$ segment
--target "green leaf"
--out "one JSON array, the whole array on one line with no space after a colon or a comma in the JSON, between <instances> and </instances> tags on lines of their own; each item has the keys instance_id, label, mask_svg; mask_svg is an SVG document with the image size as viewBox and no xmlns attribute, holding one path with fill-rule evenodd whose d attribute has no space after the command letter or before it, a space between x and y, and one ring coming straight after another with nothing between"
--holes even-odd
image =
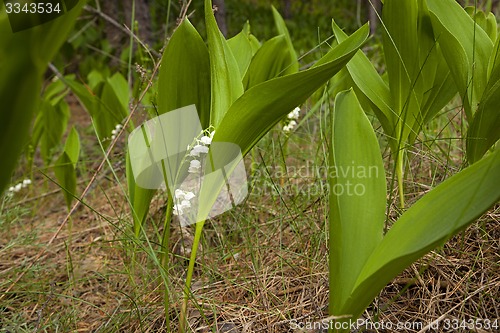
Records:
<instances>
[{"instance_id":1,"label":"green leaf","mask_svg":"<svg viewBox=\"0 0 500 333\"><path fill-rule=\"evenodd\" d=\"M163 54L161 67L159 75L158 92L158 112L162 114L183 107L194 104L196 106L203 128L208 127L210 116L210 71L209 56L207 48L204 42L192 24L186 19L179 26L172 36Z\"/></svg>"},{"instance_id":2,"label":"green leaf","mask_svg":"<svg viewBox=\"0 0 500 333\"><path fill-rule=\"evenodd\" d=\"M497 35L497 23L496 18L494 14L490 12L487 14L483 11L472 6L470 6L463 8L469 15L487 34L493 42L496 41Z\"/></svg>"},{"instance_id":3,"label":"green leaf","mask_svg":"<svg viewBox=\"0 0 500 333\"><path fill-rule=\"evenodd\" d=\"M66 203L68 210L71 208L71 204L73 200L73 196L76 191L76 172L71 160L65 151L58 159L54 167L54 171L59 184L63 190Z\"/></svg>"},{"instance_id":4,"label":"green leaf","mask_svg":"<svg viewBox=\"0 0 500 333\"><path fill-rule=\"evenodd\" d=\"M488 66L489 70L489 78L488 85L468 130L467 137L467 158L470 163L474 163L480 159L487 151L491 147L497 142L500 137L500 114L498 111L500 88L500 36L496 40L494 51L490 57L490 61Z\"/></svg>"},{"instance_id":5,"label":"green leaf","mask_svg":"<svg viewBox=\"0 0 500 333\"><path fill-rule=\"evenodd\" d=\"M97 98L96 109L92 113L100 138L105 138L111 136L111 131L126 118L128 113L129 93L127 81L124 78L120 73L115 73L111 78L107 78L103 85L100 98Z\"/></svg>"},{"instance_id":6,"label":"green leaf","mask_svg":"<svg viewBox=\"0 0 500 333\"><path fill-rule=\"evenodd\" d=\"M97 133L100 139L109 138L116 125L121 123L128 113L128 86L125 80L121 74L117 73L103 82L99 82L93 91L87 86L74 80L72 76L63 77L63 82L67 85L76 96L84 108L91 116ZM127 94L125 97L125 90Z\"/></svg>"},{"instance_id":7,"label":"green leaf","mask_svg":"<svg viewBox=\"0 0 500 333\"><path fill-rule=\"evenodd\" d=\"M491 146L492 147L500 138L500 114L498 107L500 104L500 81L497 81L486 93L481 102L467 133L467 157L469 162L474 163L481 159Z\"/></svg>"},{"instance_id":8,"label":"green leaf","mask_svg":"<svg viewBox=\"0 0 500 333\"><path fill-rule=\"evenodd\" d=\"M335 315L341 314L342 308L349 297L356 280L369 256L382 240L385 216L386 200L386 187L384 167L377 138L355 94L352 89L338 94L335 100L333 123L333 132L331 145L329 177L330 203L330 235L329 240L330 264L330 314Z\"/></svg>"},{"instance_id":9,"label":"green leaf","mask_svg":"<svg viewBox=\"0 0 500 333\"><path fill-rule=\"evenodd\" d=\"M273 5L272 8L273 16L276 28L278 32L278 35L284 35L287 44L287 48L290 56L290 66L286 69L285 74L292 74L298 72L299 68L298 58L295 50L288 30L285 22L282 17Z\"/></svg>"},{"instance_id":10,"label":"green leaf","mask_svg":"<svg viewBox=\"0 0 500 333\"><path fill-rule=\"evenodd\" d=\"M9 181L16 164L18 156L26 144L34 111L38 104L42 79L48 63L55 54L66 38L72 27L74 22L85 2L81 0L77 6L64 15L50 22L25 30L16 33L12 32L7 15L4 10L0 11L0 101L2 101L2 108L0 112L0 155L2 159L0 166L0 194Z\"/></svg>"},{"instance_id":11,"label":"green leaf","mask_svg":"<svg viewBox=\"0 0 500 333\"><path fill-rule=\"evenodd\" d=\"M357 318L376 296L384 286L407 267L427 253L446 242L449 238L461 231L473 222L493 205L500 200L500 188L497 183L500 176L500 151L485 158L448 179L424 196L407 211L402 216L391 228L382 241L369 258L357 280L352 295L341 312Z\"/></svg>"},{"instance_id":12,"label":"green leaf","mask_svg":"<svg viewBox=\"0 0 500 333\"><path fill-rule=\"evenodd\" d=\"M251 33L249 36L249 40L252 47L252 53L254 54L258 51L261 46L261 44L257 38L253 35Z\"/></svg>"},{"instance_id":13,"label":"green leaf","mask_svg":"<svg viewBox=\"0 0 500 333\"><path fill-rule=\"evenodd\" d=\"M112 76L106 79L107 85L112 93L113 103L107 103L104 101L105 104L110 106L112 109L116 108L120 112L116 112L121 116L125 116L128 114L129 104L129 87L127 81L121 73L117 72ZM105 95L103 91L103 99Z\"/></svg>"},{"instance_id":14,"label":"green leaf","mask_svg":"<svg viewBox=\"0 0 500 333\"><path fill-rule=\"evenodd\" d=\"M67 205L67 208L70 209L76 190L77 177L76 176L76 165L79 158L80 144L78 133L73 126L67 138L64 151L58 159L54 167L54 171L60 185L64 191L65 200Z\"/></svg>"},{"instance_id":15,"label":"green leaf","mask_svg":"<svg viewBox=\"0 0 500 333\"><path fill-rule=\"evenodd\" d=\"M69 133L68 137L65 144L65 148L64 150L68 156L70 160L75 167L78 161L80 153L80 140L79 135L75 128L73 126Z\"/></svg>"},{"instance_id":16,"label":"green leaf","mask_svg":"<svg viewBox=\"0 0 500 333\"><path fill-rule=\"evenodd\" d=\"M366 55L362 51L358 51L346 67L352 79L356 85L363 93L374 105L373 109L377 117L383 126L384 132L388 134L389 138L395 138L395 126L397 119L397 115L393 109L392 104L392 99L388 84L384 81ZM338 26L332 19L332 26L336 39L340 42L345 41L348 37ZM393 144L395 149L397 147Z\"/></svg>"},{"instance_id":17,"label":"green leaf","mask_svg":"<svg viewBox=\"0 0 500 333\"><path fill-rule=\"evenodd\" d=\"M421 131L424 125L433 119L439 111L443 109L457 93L457 90L446 61L436 40L432 26L431 18L425 1L419 0L418 29L419 63L420 72L418 75L419 83L420 113L410 133L408 143L412 144Z\"/></svg>"},{"instance_id":18,"label":"green leaf","mask_svg":"<svg viewBox=\"0 0 500 333\"><path fill-rule=\"evenodd\" d=\"M255 53L250 40L250 27L247 21L242 31L238 34L227 41L228 46L229 46L238 64L240 70L240 74L243 78L246 72Z\"/></svg>"},{"instance_id":19,"label":"green leaf","mask_svg":"<svg viewBox=\"0 0 500 333\"><path fill-rule=\"evenodd\" d=\"M463 100L467 116L470 122L485 89L487 84L487 64L493 49L493 43L484 30L475 24L473 20L461 6L455 0L427 0L430 13L435 34L447 62L456 85Z\"/></svg>"},{"instance_id":20,"label":"green leaf","mask_svg":"<svg viewBox=\"0 0 500 333\"><path fill-rule=\"evenodd\" d=\"M252 60L249 66L243 81L246 90L258 84L269 80L273 78L284 74L291 63L290 54L287 48L285 37L281 35L273 38L265 42L255 55Z\"/></svg>"},{"instance_id":21,"label":"green leaf","mask_svg":"<svg viewBox=\"0 0 500 333\"><path fill-rule=\"evenodd\" d=\"M43 159L46 164L49 164L53 156L54 151L61 143L62 138L66 130L70 114L69 106L63 101L55 105L54 105L48 101L42 100L40 103L40 110L35 120L33 135L34 147L40 142L40 152Z\"/></svg>"},{"instance_id":22,"label":"green leaf","mask_svg":"<svg viewBox=\"0 0 500 333\"><path fill-rule=\"evenodd\" d=\"M383 12L383 16L384 24L387 30L384 29L383 41L385 61L387 68L390 89L395 109L398 114L402 114L403 110L407 105L408 98L412 90L412 85L416 80L417 75L419 71L418 56L417 30L418 8L417 0L409 0L402 2L398 0L387 0L384 5ZM410 121L410 116L405 120Z\"/></svg>"},{"instance_id":23,"label":"green leaf","mask_svg":"<svg viewBox=\"0 0 500 333\"><path fill-rule=\"evenodd\" d=\"M218 27L213 14L211 0L205 0L205 20L207 32L208 44L210 58L211 80L211 115L210 124L218 128L218 126L233 103L237 99L243 94L243 85L238 64L234 57L228 44Z\"/></svg>"},{"instance_id":24,"label":"green leaf","mask_svg":"<svg viewBox=\"0 0 500 333\"><path fill-rule=\"evenodd\" d=\"M134 233L136 237L139 237L142 226L147 216L149 210L150 204L156 192L156 190L147 189L137 186L135 179L133 174L128 151L127 150L126 159L126 175L128 186L128 190L134 223Z\"/></svg>"},{"instance_id":25,"label":"green leaf","mask_svg":"<svg viewBox=\"0 0 500 333\"><path fill-rule=\"evenodd\" d=\"M240 146L244 156L258 141L264 135L291 110L302 103L312 94L344 67L366 40L369 30L368 24L364 26L334 48L319 61L319 65L301 72L273 79L255 86L247 91L231 107L216 129L214 141L235 143Z\"/></svg>"}]
</instances>

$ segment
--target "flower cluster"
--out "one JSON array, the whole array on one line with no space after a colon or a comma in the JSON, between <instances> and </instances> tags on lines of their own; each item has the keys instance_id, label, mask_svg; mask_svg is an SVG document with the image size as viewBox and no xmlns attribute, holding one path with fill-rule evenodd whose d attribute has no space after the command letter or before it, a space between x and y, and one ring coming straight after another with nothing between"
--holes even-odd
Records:
<instances>
[{"instance_id":1,"label":"flower cluster","mask_svg":"<svg viewBox=\"0 0 500 333\"><path fill-rule=\"evenodd\" d=\"M12 195L13 194L18 192L22 190L21 189L25 188L32 184L32 182L30 179L26 179L21 182L13 186L8 189L8 193Z\"/></svg>"},{"instance_id":2,"label":"flower cluster","mask_svg":"<svg viewBox=\"0 0 500 333\"><path fill-rule=\"evenodd\" d=\"M215 131L210 132L206 130L200 138L196 138L194 142L187 147L189 162L188 172L191 174L200 174L202 167L202 161L203 155L208 153ZM180 189L176 189L174 193L174 201L173 214L179 216L184 214L187 209L191 208L191 200L197 196L193 192Z\"/></svg>"},{"instance_id":3,"label":"flower cluster","mask_svg":"<svg viewBox=\"0 0 500 333\"><path fill-rule=\"evenodd\" d=\"M297 120L299 119L300 113L300 108L298 107L297 106L294 110L287 115L286 123L283 127L283 131L289 133L287 132L291 132L297 125Z\"/></svg>"},{"instance_id":4,"label":"flower cluster","mask_svg":"<svg viewBox=\"0 0 500 333\"><path fill-rule=\"evenodd\" d=\"M188 171L190 173L198 173L201 169L201 161L195 158L200 158L200 154L207 154L209 150L209 147L212 141L215 131L213 131L204 135L199 139L196 139L196 143L192 147L191 145L186 148L189 150L189 157L194 158L190 161L190 165Z\"/></svg>"},{"instance_id":5,"label":"flower cluster","mask_svg":"<svg viewBox=\"0 0 500 333\"><path fill-rule=\"evenodd\" d=\"M121 124L118 124L114 127L116 128L112 130L111 135L112 133L111 140L113 140L117 137L116 136L120 131L123 127Z\"/></svg>"},{"instance_id":6,"label":"flower cluster","mask_svg":"<svg viewBox=\"0 0 500 333\"><path fill-rule=\"evenodd\" d=\"M176 204L174 204L173 210L173 214L176 215L181 215L184 213L184 209L190 208L191 206L191 201L195 196L194 192L184 191L180 189L176 189L174 195Z\"/></svg>"}]
</instances>

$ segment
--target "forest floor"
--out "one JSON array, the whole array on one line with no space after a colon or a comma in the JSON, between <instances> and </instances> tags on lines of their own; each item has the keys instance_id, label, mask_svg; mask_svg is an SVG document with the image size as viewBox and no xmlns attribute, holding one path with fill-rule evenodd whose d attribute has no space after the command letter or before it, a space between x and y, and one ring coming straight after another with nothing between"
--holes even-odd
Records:
<instances>
[{"instance_id":1,"label":"forest floor","mask_svg":"<svg viewBox=\"0 0 500 333\"><path fill-rule=\"evenodd\" d=\"M133 237L131 217L126 197L124 137L110 158L113 171L108 167L99 173L89 194L66 222L68 211L60 188L35 168L32 186L0 202L0 332L165 332L164 284L154 259L163 222L165 193L158 193L153 202L144 237L138 240ZM324 144L314 139L321 128L315 119L293 134L283 150L284 137L279 131L273 132L259 144L253 157L247 157L248 167L252 169L249 198L235 209L207 222L196 268L188 321L192 332L318 332L328 312L327 197L324 192L325 178L312 173L305 176L289 170L324 164ZM500 206L497 205L467 229L440 248L419 260L387 286L362 316L368 324L359 332L499 332L484 323L500 319ZM176 332L193 228L179 228L173 223L169 274L170 284L170 328ZM427 151L414 149L420 163L412 163L406 196L409 206L431 188L428 184L438 183L442 174L461 167L461 157L458 153L450 167L435 161ZM86 115L77 110L71 120L82 129L84 146L78 186L79 194L87 186L102 158ZM16 180L26 177L22 162ZM462 325L456 330L446 330L446 325ZM41 168L48 177L53 177L51 169ZM392 209L391 219L399 214Z\"/></svg>"}]
</instances>

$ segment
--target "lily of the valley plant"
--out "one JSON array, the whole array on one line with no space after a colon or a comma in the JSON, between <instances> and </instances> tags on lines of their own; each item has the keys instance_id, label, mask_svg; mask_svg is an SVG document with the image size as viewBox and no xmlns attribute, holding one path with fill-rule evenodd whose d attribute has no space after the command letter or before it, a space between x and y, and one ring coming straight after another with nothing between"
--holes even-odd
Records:
<instances>
[{"instance_id":1,"label":"lily of the valley plant","mask_svg":"<svg viewBox=\"0 0 500 333\"><path fill-rule=\"evenodd\" d=\"M280 35L260 45L250 33L247 24L241 33L229 40L225 39L216 24L210 0L205 0L205 17L208 40L206 44L195 29L187 19L182 22L170 39L163 56L159 76L158 99L158 111L160 115L164 113L190 105L195 105L203 128L216 130L211 143L228 142L238 145L243 155L247 154L256 143L281 120L336 74L354 55L363 44L368 36L368 25L364 26L321 58L312 68L298 72L298 61L283 20L274 12L276 24ZM135 218L135 231L138 236L145 220L151 199L155 191L141 188L136 185L128 163L128 179L130 196ZM186 301L181 312L181 329L184 330L184 319L195 260L205 218L199 218L196 224L196 232L187 274L186 287ZM167 253L171 217L174 210L174 198L169 197L162 244L162 252ZM219 194L215 193L199 205L200 209L208 212ZM218 156L216 163L222 167L230 162L230 156ZM163 267L168 270L168 255L163 254ZM182 206L182 201L175 206L177 214ZM168 295L166 295L166 307L168 307Z\"/></svg>"}]
</instances>

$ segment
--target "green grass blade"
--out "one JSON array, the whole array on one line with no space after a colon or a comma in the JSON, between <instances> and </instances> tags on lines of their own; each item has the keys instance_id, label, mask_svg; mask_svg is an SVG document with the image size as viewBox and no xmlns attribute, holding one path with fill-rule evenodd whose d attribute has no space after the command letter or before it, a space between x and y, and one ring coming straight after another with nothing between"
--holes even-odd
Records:
<instances>
[{"instance_id":1,"label":"green grass blade","mask_svg":"<svg viewBox=\"0 0 500 333\"><path fill-rule=\"evenodd\" d=\"M217 128L226 113L235 100L237 100L243 93L243 85L238 64L234 57L228 44L218 27L213 14L211 0L205 0L205 21L206 25L210 60L211 90L211 113L210 124Z\"/></svg>"},{"instance_id":2,"label":"green grass blade","mask_svg":"<svg viewBox=\"0 0 500 333\"><path fill-rule=\"evenodd\" d=\"M366 24L352 35L333 49L320 60L318 65L310 69L297 73L273 79L258 85L250 89L239 99L233 104L216 130L214 141L236 143L240 148L244 156L258 141L264 135L291 110L302 103L314 92L345 66L366 40L370 28Z\"/></svg>"},{"instance_id":3,"label":"green grass blade","mask_svg":"<svg viewBox=\"0 0 500 333\"><path fill-rule=\"evenodd\" d=\"M367 260L373 251L382 240L385 217L386 201L386 187L384 167L377 138L370 123L363 110L354 92L350 90L338 94L335 100L335 114L333 120L333 131L330 155L331 159L329 172L330 204L330 261L330 315L340 315L344 305L353 290L355 282Z\"/></svg>"},{"instance_id":4,"label":"green grass blade","mask_svg":"<svg viewBox=\"0 0 500 333\"><path fill-rule=\"evenodd\" d=\"M424 196L406 212L402 216L392 227L370 257L357 280L354 292L341 312L358 317L387 283L407 267L427 253L441 245L451 237L464 229L500 199L500 152L496 152L451 177Z\"/></svg>"},{"instance_id":5,"label":"green grass blade","mask_svg":"<svg viewBox=\"0 0 500 333\"><path fill-rule=\"evenodd\" d=\"M162 114L183 107L194 104L196 106L203 128L209 127L210 113L210 69L208 49L199 34L189 21L186 18L180 25L172 36L165 50L159 75L158 92L158 112Z\"/></svg>"}]
</instances>

